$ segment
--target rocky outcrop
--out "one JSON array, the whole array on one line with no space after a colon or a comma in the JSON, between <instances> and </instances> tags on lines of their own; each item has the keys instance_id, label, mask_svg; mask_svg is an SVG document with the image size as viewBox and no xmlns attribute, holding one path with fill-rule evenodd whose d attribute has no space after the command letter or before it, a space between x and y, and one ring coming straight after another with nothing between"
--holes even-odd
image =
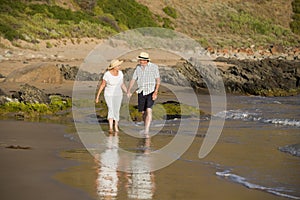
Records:
<instances>
[{"instance_id":1,"label":"rocky outcrop","mask_svg":"<svg viewBox=\"0 0 300 200\"><path fill-rule=\"evenodd\" d=\"M190 80L187 80L185 76L185 74L180 73L180 71L176 68L175 67L159 66L159 70L162 83L166 83L178 86L189 86L190 82ZM128 82L131 80L134 70L134 68L126 68L128 69L123 70L124 75L124 79L127 83ZM192 74L189 74L190 77L192 77ZM197 79L196 76L195 79Z\"/></svg>"},{"instance_id":2,"label":"rocky outcrop","mask_svg":"<svg viewBox=\"0 0 300 200\"><path fill-rule=\"evenodd\" d=\"M225 87L226 92L236 94L247 95L280 96L294 95L300 93L300 61L292 61L281 59L245 60L241 60L230 58L224 58L220 57L203 65L200 61L200 66L192 66L193 61L180 61L174 66L159 66L160 73L162 82L178 86L185 86L192 87L197 92L208 92L207 84L211 84L209 88L214 87L214 84L220 84L215 82L216 76L221 76L219 82L223 82ZM56 66L51 64L43 63L25 67L15 71L8 75L5 81L9 82L32 83L36 82L45 83L63 83L63 80L96 81L100 81L103 74L92 73L80 70L77 66L72 66L61 64ZM134 68L128 68L123 70L124 74L124 78L126 82L131 80ZM217 67L211 67L213 63Z\"/></svg>"},{"instance_id":3,"label":"rocky outcrop","mask_svg":"<svg viewBox=\"0 0 300 200\"><path fill-rule=\"evenodd\" d=\"M180 86L191 86L196 92L208 92L207 84L212 84L208 87L214 87L214 84L220 84L215 81L217 75L222 77L226 92L235 94L248 95L279 96L294 95L300 93L300 61L291 61L278 59L250 60L242 60L222 58L218 58L213 62L217 63L216 67L212 67L212 61L202 66L194 66L187 61L183 62L178 62L175 66L169 67L163 66L159 66L160 73L162 82ZM126 81L130 80L134 69L126 69L124 72Z\"/></svg>"},{"instance_id":4,"label":"rocky outcrop","mask_svg":"<svg viewBox=\"0 0 300 200\"><path fill-rule=\"evenodd\" d=\"M58 69L59 68L61 73L65 80L75 80L76 76L78 72L79 68L75 66L72 67L68 65L60 64L62 65L58 65Z\"/></svg>"},{"instance_id":5,"label":"rocky outcrop","mask_svg":"<svg viewBox=\"0 0 300 200\"><path fill-rule=\"evenodd\" d=\"M12 94L12 98L16 99L20 102L29 103L46 103L44 104L50 103L50 99L48 95L46 93L39 89L33 86L26 84L21 86L19 91Z\"/></svg>"},{"instance_id":6,"label":"rocky outcrop","mask_svg":"<svg viewBox=\"0 0 300 200\"><path fill-rule=\"evenodd\" d=\"M59 84L63 83L63 77L58 67L53 64L49 63L40 63L36 64L30 65L20 69L14 71L7 76L5 80L7 82L28 83L35 83L33 82L40 83L50 83L54 84L55 83Z\"/></svg>"},{"instance_id":7,"label":"rocky outcrop","mask_svg":"<svg viewBox=\"0 0 300 200\"><path fill-rule=\"evenodd\" d=\"M75 66L71 66L62 64L58 66L61 72L61 73L65 80L71 80L88 81L98 81L99 79L99 75L95 73L92 73L85 71L80 70L79 67Z\"/></svg>"},{"instance_id":8,"label":"rocky outcrop","mask_svg":"<svg viewBox=\"0 0 300 200\"><path fill-rule=\"evenodd\" d=\"M10 100L5 92L0 88L0 105L2 105L6 103L6 102L10 102L8 101Z\"/></svg>"},{"instance_id":9,"label":"rocky outcrop","mask_svg":"<svg viewBox=\"0 0 300 200\"><path fill-rule=\"evenodd\" d=\"M293 144L291 145L287 145L283 147L279 147L279 150L283 152L291 154L291 155L300 157L300 144Z\"/></svg>"},{"instance_id":10,"label":"rocky outcrop","mask_svg":"<svg viewBox=\"0 0 300 200\"><path fill-rule=\"evenodd\" d=\"M266 59L257 61L229 59L220 58L215 61L224 62L230 65L227 69L219 68L222 72L225 87L228 93L234 93L241 94L262 95L269 95L274 96L289 95L294 94L299 92L300 88L300 62L277 59Z\"/></svg>"}]
</instances>

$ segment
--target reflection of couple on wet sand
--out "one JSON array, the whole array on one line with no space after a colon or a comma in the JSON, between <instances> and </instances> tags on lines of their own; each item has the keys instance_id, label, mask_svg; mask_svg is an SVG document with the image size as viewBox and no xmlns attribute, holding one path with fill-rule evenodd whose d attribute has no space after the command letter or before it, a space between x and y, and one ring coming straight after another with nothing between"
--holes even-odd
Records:
<instances>
[{"instance_id":1,"label":"reflection of couple on wet sand","mask_svg":"<svg viewBox=\"0 0 300 200\"><path fill-rule=\"evenodd\" d=\"M100 166L97 173L98 175L96 182L97 189L97 193L100 199L117 199L118 193L119 188L121 184L121 175L124 174L125 175L127 195L129 199L152 199L154 192L154 176L152 172L151 172L148 154L150 153L150 138L141 139L142 147L138 147L140 151L132 160L130 164L131 173L123 172L118 172L118 166L120 159L119 152L119 138L118 134L110 134L106 139L106 150L97 157L97 163L99 162Z\"/></svg>"},{"instance_id":2,"label":"reflection of couple on wet sand","mask_svg":"<svg viewBox=\"0 0 300 200\"><path fill-rule=\"evenodd\" d=\"M132 79L129 84L128 90L126 87L123 80L123 74L120 69L120 65L124 62L117 60L112 60L108 68L108 70L104 75L97 94L95 102L98 103L100 95L105 87L104 94L105 99L108 109L108 113L109 129L111 133L113 130L113 122L116 133L119 131L118 126L119 117L120 109L121 104L123 95L122 90L127 93L127 97L130 98L132 95L131 90L136 81L138 86L137 92L138 94L138 111L143 113L144 127L145 125L144 132L147 137L152 119L152 107L157 97L160 84L160 77L159 73L158 66L150 61L149 54L145 52L141 52L138 58L139 63L136 67L133 74Z\"/></svg>"}]
</instances>

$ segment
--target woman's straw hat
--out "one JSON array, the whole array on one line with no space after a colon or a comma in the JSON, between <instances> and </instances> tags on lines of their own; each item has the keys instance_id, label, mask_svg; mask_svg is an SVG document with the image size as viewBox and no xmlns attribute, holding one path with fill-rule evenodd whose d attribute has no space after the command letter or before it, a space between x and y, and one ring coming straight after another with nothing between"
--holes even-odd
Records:
<instances>
[{"instance_id":1,"label":"woman's straw hat","mask_svg":"<svg viewBox=\"0 0 300 200\"><path fill-rule=\"evenodd\" d=\"M114 59L114 61L113 59L108 67L108 71L109 70L121 65L121 64L124 62L117 59Z\"/></svg>"},{"instance_id":2,"label":"woman's straw hat","mask_svg":"<svg viewBox=\"0 0 300 200\"><path fill-rule=\"evenodd\" d=\"M136 58L139 60L145 60L150 61L149 54L145 52L141 52L139 56Z\"/></svg>"}]
</instances>

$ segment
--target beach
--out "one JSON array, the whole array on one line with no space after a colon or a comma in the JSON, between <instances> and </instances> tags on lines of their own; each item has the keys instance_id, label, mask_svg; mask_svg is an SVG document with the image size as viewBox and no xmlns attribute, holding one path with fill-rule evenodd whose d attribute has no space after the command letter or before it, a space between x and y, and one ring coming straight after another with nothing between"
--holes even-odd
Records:
<instances>
[{"instance_id":1,"label":"beach","mask_svg":"<svg viewBox=\"0 0 300 200\"><path fill-rule=\"evenodd\" d=\"M200 125L192 144L182 156L169 154L174 157L174 162L164 168L146 173L139 174L120 171L117 166L108 169L105 164L125 162L119 154L122 149L138 153L138 159L131 162L138 164L139 159L144 160L144 151L156 152L173 140L177 132L181 119L173 119L168 121L158 120L153 122L151 130L163 129L148 140L131 137L126 130L131 128L142 129L142 124L121 120L120 125L121 133L108 135L98 143L107 147L100 154L92 155L87 151L76 131L72 120L66 120L69 124L58 124L42 122L31 122L12 120L0 120L1 131L0 138L0 151L1 161L0 170L1 180L0 195L1 199L117 199L152 199L156 200L181 199L197 200L202 199L213 199L277 200L300 199L300 170L299 158L280 151L277 148L291 144L300 143L299 129L300 125L300 113L299 96L285 97L271 97L227 95L228 107L226 111L218 113L214 117L226 116L226 122L220 138L208 156L203 159L198 158L198 153L209 125L209 116L197 121ZM49 62L54 65L65 64L80 66L86 56L100 41L91 41L77 45L73 44L57 46L50 49L42 48L38 51L33 51L18 49L9 50L1 49L5 59L0 62L0 74L7 76L14 71L38 63ZM65 80L61 83L28 82L49 94L58 93L63 95L72 96L74 81ZM190 91L176 86L165 85L157 102L174 101L171 91L179 91L186 104L194 104ZM152 51L153 61L163 65L174 65L180 58ZM211 111L210 95L200 95L198 98L199 108L207 113ZM1 89L8 94L19 89L22 83L6 82L2 79L0 83ZM138 53L134 52L123 56L125 67L133 67L136 63L135 59ZM98 121L91 117L95 113L87 113L85 124L98 126ZM106 131L108 126L105 122L101 122L101 126ZM178 133L188 137L191 131ZM140 165L144 169L154 163ZM87 88L91 88L91 83L87 81Z\"/></svg>"},{"instance_id":2,"label":"beach","mask_svg":"<svg viewBox=\"0 0 300 200\"><path fill-rule=\"evenodd\" d=\"M160 129L163 125L165 130L147 140L140 138L135 138L122 131L118 134L107 134L103 141L98 141L106 147L101 153L93 156L85 149L73 128L68 131L69 125L15 121L0 121L1 127L1 199L121 199L196 199L243 199L270 200L299 199L300 174L299 169L299 158L279 151L278 147L300 141L298 124L290 126L287 120L277 123L266 122L248 117L253 104L256 109L275 102L277 109L283 108L287 112L282 114L288 119L295 115L290 112L300 105L287 103L298 97L282 99L278 98L262 99L258 97L248 97L248 103L242 104L246 97L229 97L230 106L233 117L228 116L221 136L216 145L209 155L203 159L198 158L199 149L203 141L203 136L207 130L208 124L207 120L202 121L197 134L188 150L181 156L176 158L173 163L161 169L146 173L133 173L121 171L114 167L104 167L110 163L123 163L120 150L126 150L138 153L137 160L143 160L147 149L151 152L155 152L173 140L174 136L167 131L170 126L177 126L180 120L171 120L164 126L161 121L155 121L151 130ZM264 112L263 118L270 119L275 116L274 112L270 113ZM121 131L129 125L123 121L120 125ZM143 169L152 163L143 162L140 166ZM107 124L102 122L105 132ZM279 106L277 101L281 101L283 105ZM140 163L134 159L131 163ZM260 101L263 105L257 106Z\"/></svg>"}]
</instances>

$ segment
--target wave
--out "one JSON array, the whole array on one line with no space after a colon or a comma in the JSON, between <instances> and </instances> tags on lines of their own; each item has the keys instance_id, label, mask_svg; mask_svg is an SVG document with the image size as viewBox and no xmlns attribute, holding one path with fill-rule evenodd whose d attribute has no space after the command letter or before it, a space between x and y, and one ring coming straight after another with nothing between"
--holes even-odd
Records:
<instances>
[{"instance_id":1,"label":"wave","mask_svg":"<svg viewBox=\"0 0 300 200\"><path fill-rule=\"evenodd\" d=\"M252 189L264 191L275 195L292 199L300 199L300 197L295 196L283 193L289 191L282 188L273 188L267 187L252 183L248 182L246 178L235 174L229 173L231 172L228 170L221 172L216 172L216 175L229 180L236 183L240 184L250 189Z\"/></svg>"},{"instance_id":2,"label":"wave","mask_svg":"<svg viewBox=\"0 0 300 200\"><path fill-rule=\"evenodd\" d=\"M237 109L239 110L233 110L223 111L218 113L213 116L227 119L240 120L253 121L257 121L263 123L269 123L279 125L293 126L300 127L300 122L299 120L291 119L270 119L262 118L259 113L244 111Z\"/></svg>"}]
</instances>

